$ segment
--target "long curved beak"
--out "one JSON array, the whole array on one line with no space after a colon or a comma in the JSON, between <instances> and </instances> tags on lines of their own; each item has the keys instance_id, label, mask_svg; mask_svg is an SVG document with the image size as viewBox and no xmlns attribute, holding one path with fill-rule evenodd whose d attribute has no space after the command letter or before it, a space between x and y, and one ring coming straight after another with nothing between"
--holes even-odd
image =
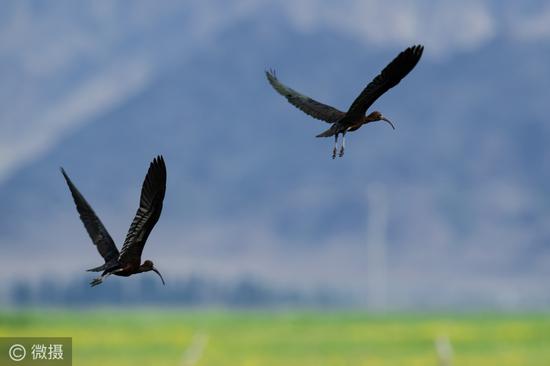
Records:
<instances>
[{"instance_id":1,"label":"long curved beak","mask_svg":"<svg viewBox=\"0 0 550 366\"><path fill-rule=\"evenodd\" d=\"M386 122L389 123L393 130L394 129L395 131L395 128L392 122L388 119L384 117L382 117L381 120Z\"/></svg>"},{"instance_id":2,"label":"long curved beak","mask_svg":"<svg viewBox=\"0 0 550 366\"><path fill-rule=\"evenodd\" d=\"M164 286L165 284L165 282L161 274L156 268L152 268L152 270L158 274L161 279L161 280Z\"/></svg>"}]
</instances>

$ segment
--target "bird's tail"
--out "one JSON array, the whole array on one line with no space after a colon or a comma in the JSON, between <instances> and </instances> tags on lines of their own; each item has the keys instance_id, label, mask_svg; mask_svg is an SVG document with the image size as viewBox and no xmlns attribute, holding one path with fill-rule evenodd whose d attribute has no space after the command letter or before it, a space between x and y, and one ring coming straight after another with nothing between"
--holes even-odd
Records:
<instances>
[{"instance_id":1,"label":"bird's tail","mask_svg":"<svg viewBox=\"0 0 550 366\"><path fill-rule=\"evenodd\" d=\"M336 132L336 124L335 124L330 127L330 128L315 137L327 137L334 136Z\"/></svg>"},{"instance_id":2,"label":"bird's tail","mask_svg":"<svg viewBox=\"0 0 550 366\"><path fill-rule=\"evenodd\" d=\"M106 264L105 264L101 265L101 266L90 269L89 269L86 271L93 272L100 272L105 270L106 266Z\"/></svg>"}]
</instances>

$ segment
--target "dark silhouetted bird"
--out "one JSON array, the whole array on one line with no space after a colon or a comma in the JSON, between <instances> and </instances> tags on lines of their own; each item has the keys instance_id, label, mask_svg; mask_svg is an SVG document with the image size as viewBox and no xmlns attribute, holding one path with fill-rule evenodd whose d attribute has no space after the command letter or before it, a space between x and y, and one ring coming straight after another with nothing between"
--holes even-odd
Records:
<instances>
[{"instance_id":1,"label":"dark silhouetted bird","mask_svg":"<svg viewBox=\"0 0 550 366\"><path fill-rule=\"evenodd\" d=\"M104 279L110 275L129 276L138 273L153 271L159 275L163 284L165 283L161 274L154 266L152 261L146 260L141 264L141 256L146 241L161 214L166 187L166 180L167 176L165 163L162 156L158 156L151 163L143 183L141 192L140 205L128 232L120 253L111 237L93 210L62 168L61 171L69 187L81 219L90 237L105 261L103 265L87 270L95 272L103 271L101 276L93 280L90 284L94 286L101 284Z\"/></svg>"},{"instance_id":2,"label":"dark silhouetted bird","mask_svg":"<svg viewBox=\"0 0 550 366\"><path fill-rule=\"evenodd\" d=\"M330 128L315 137L326 137L335 136L335 143L332 158L336 158L337 152L338 136L342 133L342 143L340 148L339 157L343 156L345 144L345 133L355 131L365 124L377 121L384 121L388 123L395 129L394 125L378 111L365 115L368 108L382 95L391 88L397 85L415 66L421 58L424 47L419 44L408 48L402 52L389 64L383 69L381 73L372 80L355 100L345 113L337 109L314 100L282 84L277 78L274 71L266 71L266 75L270 83L277 92L287 98L290 103L312 117L333 124Z\"/></svg>"}]
</instances>

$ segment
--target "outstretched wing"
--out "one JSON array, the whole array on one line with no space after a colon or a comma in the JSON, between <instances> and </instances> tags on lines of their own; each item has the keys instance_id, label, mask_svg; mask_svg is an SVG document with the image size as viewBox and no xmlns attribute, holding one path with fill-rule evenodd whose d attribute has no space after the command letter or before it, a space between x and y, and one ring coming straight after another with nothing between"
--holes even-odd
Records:
<instances>
[{"instance_id":1,"label":"outstretched wing","mask_svg":"<svg viewBox=\"0 0 550 366\"><path fill-rule=\"evenodd\" d=\"M118 258L119 252L113 240L91 207L67 175L63 168L60 168L70 190L80 217L90 237L101 255L107 263Z\"/></svg>"},{"instance_id":2,"label":"outstretched wing","mask_svg":"<svg viewBox=\"0 0 550 366\"><path fill-rule=\"evenodd\" d=\"M283 96L293 105L312 117L329 123L334 123L341 119L345 114L345 113L325 104L319 102L297 92L281 83L277 78L274 71L270 70L271 71L266 71L266 75L269 82L276 91Z\"/></svg>"},{"instance_id":3,"label":"outstretched wing","mask_svg":"<svg viewBox=\"0 0 550 366\"><path fill-rule=\"evenodd\" d=\"M119 259L119 263L131 263L140 265L142 252L146 241L153 228L157 222L161 214L166 187L166 180L167 176L165 163L162 156L158 156L151 163L146 176L144 180L141 192L140 204L126 237Z\"/></svg>"},{"instance_id":4,"label":"outstretched wing","mask_svg":"<svg viewBox=\"0 0 550 366\"><path fill-rule=\"evenodd\" d=\"M385 67L379 75L374 78L354 101L347 112L347 116L352 120L365 115L367 110L377 99L391 88L395 86L416 66L422 55L424 47L420 45L416 45L408 48L402 52L389 64Z\"/></svg>"}]
</instances>

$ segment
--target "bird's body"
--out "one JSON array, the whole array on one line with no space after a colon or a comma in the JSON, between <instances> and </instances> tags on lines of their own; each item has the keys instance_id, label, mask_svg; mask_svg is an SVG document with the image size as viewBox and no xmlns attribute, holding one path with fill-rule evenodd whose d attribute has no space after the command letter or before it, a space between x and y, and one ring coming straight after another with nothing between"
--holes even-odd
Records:
<instances>
[{"instance_id":1,"label":"bird's body","mask_svg":"<svg viewBox=\"0 0 550 366\"><path fill-rule=\"evenodd\" d=\"M383 120L387 122L394 128L393 124L388 120L387 120L378 112L374 112L367 116L363 115L355 116L350 116L344 115L341 119L334 123L332 125L329 129L316 136L317 137L328 137L333 136L339 134L344 134L348 132L352 132L357 130L367 123L376 121Z\"/></svg>"},{"instance_id":2,"label":"bird's body","mask_svg":"<svg viewBox=\"0 0 550 366\"><path fill-rule=\"evenodd\" d=\"M393 124L378 111L366 115L367 109L382 95L397 84L416 66L423 52L423 46L418 45L408 48L402 52L375 77L364 89L345 113L335 108L312 99L286 86L279 81L273 71L267 71L266 75L270 83L277 92L285 97L293 105L314 118L330 123L331 127L315 137L326 137L335 136L335 145L333 151L333 158L336 158L338 135L343 134L340 156L344 154L345 133L357 130L367 123L378 121L384 121L388 123L394 128Z\"/></svg>"},{"instance_id":3,"label":"bird's body","mask_svg":"<svg viewBox=\"0 0 550 366\"><path fill-rule=\"evenodd\" d=\"M95 272L103 272L101 276L91 282L92 287L98 285L107 277L112 274L127 277L134 274L151 271L157 272L164 284L162 276L150 260L146 260L141 264L141 256L146 240L159 218L161 213L166 187L166 167L162 156L158 156L151 163L143 184L141 193L140 204L129 230L120 253L114 242L96 214L62 168L61 171L69 187L81 219L89 235L105 262L103 265L87 270Z\"/></svg>"}]
</instances>

